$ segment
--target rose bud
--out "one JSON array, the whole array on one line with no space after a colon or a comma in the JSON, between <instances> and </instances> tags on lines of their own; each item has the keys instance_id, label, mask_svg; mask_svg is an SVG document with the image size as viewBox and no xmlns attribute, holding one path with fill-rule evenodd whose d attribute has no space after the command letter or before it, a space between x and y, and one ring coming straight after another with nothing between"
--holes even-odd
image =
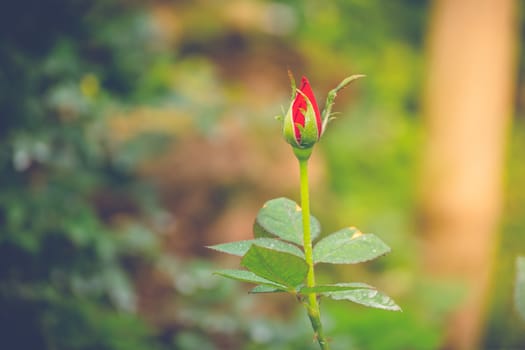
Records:
<instances>
[{"instance_id":1,"label":"rose bud","mask_svg":"<svg viewBox=\"0 0 525 350\"><path fill-rule=\"evenodd\" d=\"M320 112L314 95L309 82L306 77L303 77L300 86L295 93L292 103L284 119L283 132L286 141L296 148L311 148L319 139L322 133L322 127L323 125Z\"/></svg>"}]
</instances>

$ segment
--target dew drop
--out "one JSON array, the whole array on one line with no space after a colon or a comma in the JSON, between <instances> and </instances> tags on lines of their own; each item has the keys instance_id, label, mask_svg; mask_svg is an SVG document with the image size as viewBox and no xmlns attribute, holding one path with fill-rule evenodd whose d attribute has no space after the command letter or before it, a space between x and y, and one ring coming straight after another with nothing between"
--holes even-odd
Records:
<instances>
[{"instance_id":1,"label":"dew drop","mask_svg":"<svg viewBox=\"0 0 525 350\"><path fill-rule=\"evenodd\" d=\"M377 297L378 291L376 290L372 290L368 292L368 297L370 298L374 298L376 295Z\"/></svg>"}]
</instances>

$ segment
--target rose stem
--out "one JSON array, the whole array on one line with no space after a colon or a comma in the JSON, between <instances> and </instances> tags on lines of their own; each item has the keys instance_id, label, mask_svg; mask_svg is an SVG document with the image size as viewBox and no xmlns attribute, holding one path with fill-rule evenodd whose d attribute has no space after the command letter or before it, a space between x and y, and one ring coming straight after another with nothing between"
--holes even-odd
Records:
<instances>
[{"instance_id":1,"label":"rose stem","mask_svg":"<svg viewBox=\"0 0 525 350\"><path fill-rule=\"evenodd\" d=\"M301 202L302 212L303 234L303 240L305 256L305 259L308 266L307 279L306 283L307 287L315 287L315 276L313 258L313 253L311 236L310 215L309 190L308 179L308 159L299 159L300 175L300 182ZM322 350L329 350L329 345L324 335L321 320L319 304L318 302L316 293L309 293L305 304L316 338Z\"/></svg>"}]
</instances>

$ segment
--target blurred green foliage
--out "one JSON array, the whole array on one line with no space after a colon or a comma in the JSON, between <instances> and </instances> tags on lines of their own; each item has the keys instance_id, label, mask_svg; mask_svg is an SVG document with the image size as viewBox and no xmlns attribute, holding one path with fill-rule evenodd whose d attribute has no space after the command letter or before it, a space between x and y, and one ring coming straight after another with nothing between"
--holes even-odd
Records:
<instances>
[{"instance_id":1,"label":"blurred green foliage","mask_svg":"<svg viewBox=\"0 0 525 350\"><path fill-rule=\"evenodd\" d=\"M327 332L334 338L334 349L435 349L443 339L444 317L461 294L456 286L442 285L424 278L419 272L414 222L418 149L422 135L419 104L424 66L423 44L429 12L429 0L338 0L330 2L307 1L167 2L180 11L178 39L166 45L150 14L149 3L109 0L32 0L13 2L0 13L0 347L27 349L304 349L315 348L304 315L288 309L290 316L270 312L241 286L210 277L213 267L206 261L182 262L165 253L153 224L162 213L155 188L137 175L137 165L172 141L171 136L144 133L125 142L116 142L109 126L110 113L145 105L173 108L182 115L189 116L198 133L213 135L224 110L233 115L278 114L280 101L270 101L262 108L253 106L258 86L243 86L241 74L266 68L269 60L282 68L282 78L262 73L286 85L286 68L308 76L317 94L333 88L345 75L362 73L368 76L340 94L334 109L343 113L329 128L319 147L326 163L328 182L312 204L313 213L324 223L323 232L333 232L351 222L365 232L375 232L391 246L394 253L362 268L351 269L352 279L365 280L389 292L404 309L401 315L325 303ZM525 229L522 149L525 143L522 102L520 99L510 147L507 183L507 202L491 309L485 340L488 348L519 348L524 346L523 325L511 310L515 257L525 251L522 235ZM174 287L173 323L168 326L146 321L140 314L138 267L161 269ZM247 3L248 23L229 23L224 14L235 5ZM245 118L256 127L278 131L279 125ZM325 269L325 274L344 275L349 270ZM520 34L523 38L525 21L521 17ZM525 64L520 50L520 75ZM274 299L277 306L291 300Z\"/></svg>"},{"instance_id":2,"label":"blurred green foliage","mask_svg":"<svg viewBox=\"0 0 525 350\"><path fill-rule=\"evenodd\" d=\"M140 15L116 2L102 1L89 2L52 0L46 2L34 1L14 3L0 13L0 141L0 310L0 336L2 347L24 349L151 349L157 348L153 330L135 315L137 303L134 287L125 263L135 259L148 261L148 254L156 250L153 234L144 228L140 236L151 236L151 244L133 244L133 229L142 225L139 221L117 230L108 221L113 211L140 217L146 212L150 192L144 183L137 182L132 169L120 165L121 150L112 146L109 133L105 128L104 110L112 104L127 103L159 95L158 89L135 88L143 73L141 67L150 65L154 57L147 51L148 27Z\"/></svg>"}]
</instances>

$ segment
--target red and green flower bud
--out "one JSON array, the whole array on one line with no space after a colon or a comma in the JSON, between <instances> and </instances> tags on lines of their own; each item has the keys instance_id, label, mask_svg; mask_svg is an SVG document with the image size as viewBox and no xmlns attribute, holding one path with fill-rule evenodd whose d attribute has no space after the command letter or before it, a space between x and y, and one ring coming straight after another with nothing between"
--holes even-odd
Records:
<instances>
[{"instance_id":1,"label":"red and green flower bud","mask_svg":"<svg viewBox=\"0 0 525 350\"><path fill-rule=\"evenodd\" d=\"M302 77L300 88L296 91L291 105L284 119L283 132L286 141L296 148L311 148L319 139L322 133L322 129L323 125L320 112L314 95L310 85L306 77Z\"/></svg>"}]
</instances>

